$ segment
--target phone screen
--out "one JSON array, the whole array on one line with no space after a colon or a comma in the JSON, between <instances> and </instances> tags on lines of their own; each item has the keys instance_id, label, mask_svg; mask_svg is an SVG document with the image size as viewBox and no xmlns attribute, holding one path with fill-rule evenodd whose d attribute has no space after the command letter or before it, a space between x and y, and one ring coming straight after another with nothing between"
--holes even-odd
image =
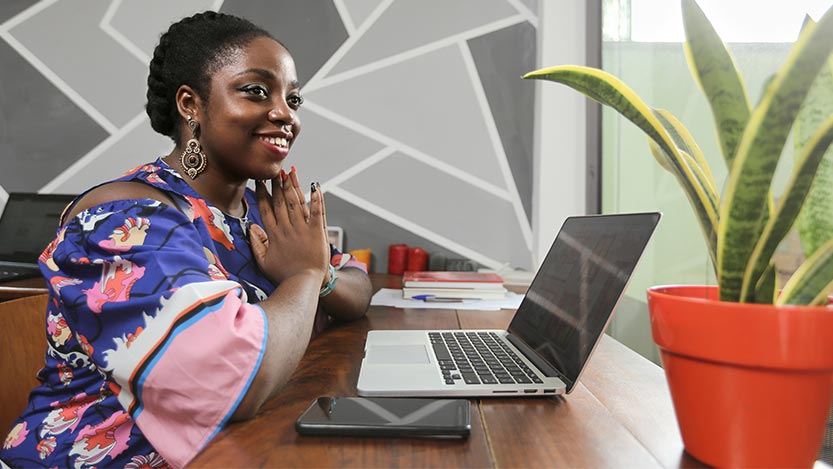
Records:
<instances>
[{"instance_id":1,"label":"phone screen","mask_svg":"<svg viewBox=\"0 0 833 469\"><path fill-rule=\"evenodd\" d=\"M470 403L466 399L388 398L324 397L315 400L296 422L297 431L303 434L334 435L395 436L451 437L467 437L470 431Z\"/></svg>"}]
</instances>

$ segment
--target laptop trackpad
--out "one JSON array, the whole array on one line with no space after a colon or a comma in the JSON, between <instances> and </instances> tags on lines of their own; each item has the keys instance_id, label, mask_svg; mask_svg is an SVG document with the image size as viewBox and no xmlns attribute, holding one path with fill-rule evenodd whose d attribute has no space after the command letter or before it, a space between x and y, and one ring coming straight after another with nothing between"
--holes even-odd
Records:
<instances>
[{"instance_id":1,"label":"laptop trackpad","mask_svg":"<svg viewBox=\"0 0 833 469\"><path fill-rule=\"evenodd\" d=\"M430 363L427 351L425 345L375 345L369 347L367 353L367 362L371 364L426 364Z\"/></svg>"}]
</instances>

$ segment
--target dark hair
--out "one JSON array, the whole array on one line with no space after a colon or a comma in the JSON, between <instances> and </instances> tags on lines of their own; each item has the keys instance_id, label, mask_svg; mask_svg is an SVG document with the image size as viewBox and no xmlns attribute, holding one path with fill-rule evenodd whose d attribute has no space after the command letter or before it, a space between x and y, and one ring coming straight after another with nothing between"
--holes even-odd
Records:
<instances>
[{"instance_id":1,"label":"dark hair","mask_svg":"<svg viewBox=\"0 0 833 469\"><path fill-rule=\"evenodd\" d=\"M233 53L259 37L268 37L276 40L272 35L247 20L231 15L210 11L205 11L183 19L171 25L161 37L155 49L149 67L146 111L153 129L161 134L171 137L178 145L180 140L179 131L180 120L175 101L176 90L182 85L187 85L194 89L203 100L207 101L209 96L211 74L231 60Z\"/></svg>"}]
</instances>

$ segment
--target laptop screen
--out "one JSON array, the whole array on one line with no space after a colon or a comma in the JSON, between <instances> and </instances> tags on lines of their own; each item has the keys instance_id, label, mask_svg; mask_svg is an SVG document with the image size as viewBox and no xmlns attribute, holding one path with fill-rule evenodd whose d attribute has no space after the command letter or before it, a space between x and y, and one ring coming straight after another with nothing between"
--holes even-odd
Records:
<instances>
[{"instance_id":1,"label":"laptop screen","mask_svg":"<svg viewBox=\"0 0 833 469\"><path fill-rule=\"evenodd\" d=\"M571 217L566 220L531 285L509 327L509 332L521 339L544 360L561 373L569 391L577 380L596 343L603 333L636 265L660 218L660 213L632 214Z\"/></svg>"},{"instance_id":2,"label":"laptop screen","mask_svg":"<svg viewBox=\"0 0 833 469\"><path fill-rule=\"evenodd\" d=\"M39 256L48 244L54 239L59 223L60 215L69 202L76 196L53 194L11 193L0 218L0 261L27 263L36 264Z\"/></svg>"}]
</instances>

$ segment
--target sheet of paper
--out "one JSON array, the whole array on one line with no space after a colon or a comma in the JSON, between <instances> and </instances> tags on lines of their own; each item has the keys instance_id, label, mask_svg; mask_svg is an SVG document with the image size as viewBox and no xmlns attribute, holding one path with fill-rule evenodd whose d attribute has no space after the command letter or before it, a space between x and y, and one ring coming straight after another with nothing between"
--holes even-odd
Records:
<instances>
[{"instance_id":1,"label":"sheet of paper","mask_svg":"<svg viewBox=\"0 0 833 469\"><path fill-rule=\"evenodd\" d=\"M483 310L516 309L519 307L524 295L519 294L512 292L507 292L505 299L495 300L465 300L457 302L429 302L402 298L402 289L388 289L382 288L372 298L371 305L380 306L388 306L398 308L448 309Z\"/></svg>"}]
</instances>

